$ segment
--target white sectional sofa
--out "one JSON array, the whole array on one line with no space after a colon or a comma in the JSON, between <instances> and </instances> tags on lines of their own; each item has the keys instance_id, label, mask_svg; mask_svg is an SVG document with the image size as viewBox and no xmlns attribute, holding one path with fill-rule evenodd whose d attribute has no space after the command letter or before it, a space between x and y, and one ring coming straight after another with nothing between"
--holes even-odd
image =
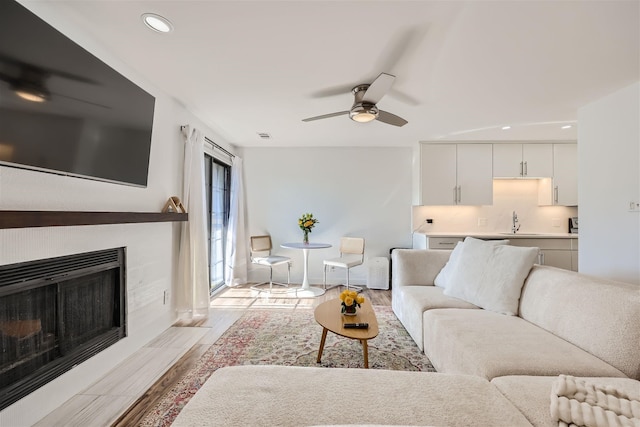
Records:
<instances>
[{"instance_id":1,"label":"white sectional sofa","mask_svg":"<svg viewBox=\"0 0 640 427\"><path fill-rule=\"evenodd\" d=\"M438 372L475 375L489 379L509 375L556 375L563 374L592 377L625 377L640 379L640 290L638 286L601 279L553 267L534 265L525 280L520 296L517 316L510 316L482 309L468 302L446 295L444 289L433 285L435 278L448 261L451 251L406 249L393 251L392 309L416 342L429 358Z\"/></svg>"},{"instance_id":2,"label":"white sectional sofa","mask_svg":"<svg viewBox=\"0 0 640 427\"><path fill-rule=\"evenodd\" d=\"M487 293L479 292L478 305L446 294L454 292L433 285L453 251L396 249L393 253L392 307L395 313L417 344L431 360L438 373L266 366L238 366L217 370L178 416L173 426L236 426L393 425L446 426L549 426L583 425L580 411L604 410L582 400L585 396L556 393L556 388L563 375L574 375L585 384L607 387L604 392L607 402L632 401L636 412L630 415L629 404L624 416L611 409L592 426L640 425L640 287L595 278L564 270L536 265L525 269L520 286L510 287L508 282L497 280L495 285L517 301L494 305L486 300ZM497 269L454 277L473 281L475 276L490 277ZM567 424L557 415L562 411ZM497 252L514 252L500 248Z\"/></svg>"},{"instance_id":3,"label":"white sectional sofa","mask_svg":"<svg viewBox=\"0 0 640 427\"><path fill-rule=\"evenodd\" d=\"M535 426L556 426L550 412L550 392L559 375L572 375L594 384L612 387L640 399L640 287L590 276L548 266L533 265L522 284L516 315L501 314L449 295L446 289L435 285L439 274L450 260L453 250L393 250L392 309L419 347L423 350L439 373L476 376L487 379ZM640 419L635 419L631 425L640 425ZM458 264L455 268L464 269L465 265Z\"/></svg>"}]
</instances>

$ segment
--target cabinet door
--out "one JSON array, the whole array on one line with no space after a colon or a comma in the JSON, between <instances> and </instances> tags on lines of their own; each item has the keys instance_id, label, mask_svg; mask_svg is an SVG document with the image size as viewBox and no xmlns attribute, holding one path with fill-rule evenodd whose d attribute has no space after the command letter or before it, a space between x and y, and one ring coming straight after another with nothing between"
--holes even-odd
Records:
<instances>
[{"instance_id":1,"label":"cabinet door","mask_svg":"<svg viewBox=\"0 0 640 427\"><path fill-rule=\"evenodd\" d=\"M456 189L457 185L456 176L456 144L421 144L421 205L456 205Z\"/></svg>"},{"instance_id":2,"label":"cabinet door","mask_svg":"<svg viewBox=\"0 0 640 427\"><path fill-rule=\"evenodd\" d=\"M493 200L492 153L492 144L457 144L457 169L458 205L493 205Z\"/></svg>"},{"instance_id":3,"label":"cabinet door","mask_svg":"<svg viewBox=\"0 0 640 427\"><path fill-rule=\"evenodd\" d=\"M553 204L565 206L578 206L578 184L577 186L578 170L577 144L553 144L554 160L553 189Z\"/></svg>"},{"instance_id":4,"label":"cabinet door","mask_svg":"<svg viewBox=\"0 0 640 427\"><path fill-rule=\"evenodd\" d=\"M461 237L460 238L454 237L428 237L428 249L439 250L453 250L457 244L457 243L461 242L465 239Z\"/></svg>"},{"instance_id":5,"label":"cabinet door","mask_svg":"<svg viewBox=\"0 0 640 427\"><path fill-rule=\"evenodd\" d=\"M572 251L562 250L540 250L539 261L540 265L546 265L560 268L568 270L572 270Z\"/></svg>"},{"instance_id":6,"label":"cabinet door","mask_svg":"<svg viewBox=\"0 0 640 427\"><path fill-rule=\"evenodd\" d=\"M493 144L493 177L498 178L513 178L522 176L522 144L502 143L504 144Z\"/></svg>"},{"instance_id":7,"label":"cabinet door","mask_svg":"<svg viewBox=\"0 0 640 427\"><path fill-rule=\"evenodd\" d=\"M522 144L523 174L524 177L535 178L552 177L554 172L553 167L553 144Z\"/></svg>"}]
</instances>

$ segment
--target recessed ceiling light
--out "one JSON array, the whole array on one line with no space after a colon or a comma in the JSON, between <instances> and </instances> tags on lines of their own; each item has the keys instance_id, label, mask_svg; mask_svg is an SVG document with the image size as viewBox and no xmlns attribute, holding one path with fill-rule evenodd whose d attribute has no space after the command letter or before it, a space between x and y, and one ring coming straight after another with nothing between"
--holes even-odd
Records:
<instances>
[{"instance_id":1,"label":"recessed ceiling light","mask_svg":"<svg viewBox=\"0 0 640 427\"><path fill-rule=\"evenodd\" d=\"M572 128L572 125L565 125L560 128L562 129L568 129Z\"/></svg>"},{"instance_id":2,"label":"recessed ceiling light","mask_svg":"<svg viewBox=\"0 0 640 427\"><path fill-rule=\"evenodd\" d=\"M500 129L504 130L508 130L511 129L511 126L504 126Z\"/></svg>"},{"instance_id":3,"label":"recessed ceiling light","mask_svg":"<svg viewBox=\"0 0 640 427\"><path fill-rule=\"evenodd\" d=\"M169 20L162 16L152 13L144 13L142 17L143 22L151 29L157 32L164 33L168 33L173 30L173 26Z\"/></svg>"}]
</instances>

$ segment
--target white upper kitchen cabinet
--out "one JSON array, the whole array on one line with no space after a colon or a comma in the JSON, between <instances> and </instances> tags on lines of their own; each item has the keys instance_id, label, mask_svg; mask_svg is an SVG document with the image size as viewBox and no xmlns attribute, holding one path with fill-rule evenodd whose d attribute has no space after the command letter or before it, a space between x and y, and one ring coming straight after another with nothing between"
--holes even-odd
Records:
<instances>
[{"instance_id":1,"label":"white upper kitchen cabinet","mask_svg":"<svg viewBox=\"0 0 640 427\"><path fill-rule=\"evenodd\" d=\"M493 205L492 161L492 144L432 144L422 143L421 148L421 205Z\"/></svg>"},{"instance_id":2,"label":"white upper kitchen cabinet","mask_svg":"<svg viewBox=\"0 0 640 427\"><path fill-rule=\"evenodd\" d=\"M552 178L540 179L539 190L539 205L544 206L556 205L561 206L578 206L578 168L577 143L553 143L554 168Z\"/></svg>"},{"instance_id":3,"label":"white upper kitchen cabinet","mask_svg":"<svg viewBox=\"0 0 640 427\"><path fill-rule=\"evenodd\" d=\"M553 144L554 160L553 189L553 204L564 206L578 206L578 163L577 144Z\"/></svg>"},{"instance_id":4,"label":"white upper kitchen cabinet","mask_svg":"<svg viewBox=\"0 0 640 427\"><path fill-rule=\"evenodd\" d=\"M497 143L493 145L493 177L498 178L530 178L549 177L553 176L553 144L547 144L527 143L523 144L515 143Z\"/></svg>"}]
</instances>

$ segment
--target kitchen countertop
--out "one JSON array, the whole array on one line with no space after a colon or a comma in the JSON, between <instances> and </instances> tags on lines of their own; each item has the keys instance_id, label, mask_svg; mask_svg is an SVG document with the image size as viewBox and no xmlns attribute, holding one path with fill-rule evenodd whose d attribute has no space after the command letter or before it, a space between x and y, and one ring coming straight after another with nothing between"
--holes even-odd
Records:
<instances>
[{"instance_id":1,"label":"kitchen countertop","mask_svg":"<svg viewBox=\"0 0 640 427\"><path fill-rule=\"evenodd\" d=\"M414 233L418 234L422 234L428 237L460 238L462 238L469 236L484 239L510 239L535 238L550 239L548 238L574 239L578 239L578 234L570 233L536 233L518 232L514 234L507 232L496 232L498 231L490 232L433 232L423 231Z\"/></svg>"}]
</instances>

